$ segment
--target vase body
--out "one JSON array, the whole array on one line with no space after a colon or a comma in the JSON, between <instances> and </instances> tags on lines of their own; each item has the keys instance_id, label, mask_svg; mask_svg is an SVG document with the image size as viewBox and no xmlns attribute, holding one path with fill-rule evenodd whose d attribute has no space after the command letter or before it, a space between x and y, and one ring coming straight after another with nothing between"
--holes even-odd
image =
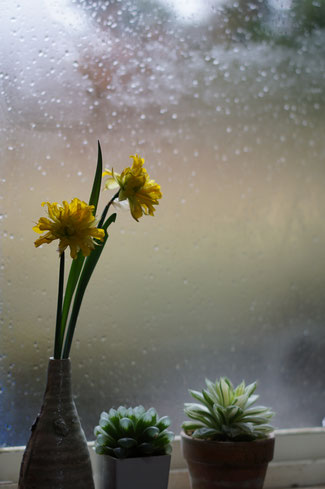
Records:
<instances>
[{"instance_id":1,"label":"vase body","mask_svg":"<svg viewBox=\"0 0 325 489\"><path fill-rule=\"evenodd\" d=\"M182 433L181 438L181 443L183 454L188 466L192 489L262 489L267 469L268 463L272 460L274 451L274 435L264 439L246 442L240 442L208 441L193 438Z\"/></svg>"},{"instance_id":2,"label":"vase body","mask_svg":"<svg viewBox=\"0 0 325 489\"><path fill-rule=\"evenodd\" d=\"M46 388L41 409L31 429L31 435L23 456L20 472L18 489L94 489L94 485L88 447L84 433L82 429L72 396L71 385L71 364L69 359L54 359L50 358L49 362Z\"/></svg>"},{"instance_id":3,"label":"vase body","mask_svg":"<svg viewBox=\"0 0 325 489\"><path fill-rule=\"evenodd\" d=\"M98 455L99 475L99 489L167 489L168 483L171 456L169 455L140 457L121 459L117 459L107 455Z\"/></svg>"}]
</instances>

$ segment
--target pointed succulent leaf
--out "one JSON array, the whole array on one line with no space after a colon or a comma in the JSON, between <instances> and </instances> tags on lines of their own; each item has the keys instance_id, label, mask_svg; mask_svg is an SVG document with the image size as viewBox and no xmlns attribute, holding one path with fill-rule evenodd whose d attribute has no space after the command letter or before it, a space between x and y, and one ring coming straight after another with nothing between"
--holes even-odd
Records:
<instances>
[{"instance_id":1,"label":"pointed succulent leaf","mask_svg":"<svg viewBox=\"0 0 325 489\"><path fill-rule=\"evenodd\" d=\"M250 423L242 423L238 422L240 423L236 423L236 427L242 432L248 435L252 435L253 433L253 429Z\"/></svg>"},{"instance_id":2,"label":"pointed succulent leaf","mask_svg":"<svg viewBox=\"0 0 325 489\"><path fill-rule=\"evenodd\" d=\"M217 430L210 428L204 427L196 430L192 433L193 438L208 439L212 439L219 435L220 434Z\"/></svg>"},{"instance_id":3,"label":"pointed succulent leaf","mask_svg":"<svg viewBox=\"0 0 325 489\"><path fill-rule=\"evenodd\" d=\"M229 384L225 378L221 378L220 383L220 388L222 395L223 401L223 405L225 406L229 405L231 398L230 388Z\"/></svg>"},{"instance_id":4,"label":"pointed succulent leaf","mask_svg":"<svg viewBox=\"0 0 325 489\"><path fill-rule=\"evenodd\" d=\"M194 412L194 411L202 413L208 413L210 412L208 408L204 405L195 403L185 403L184 405L186 409Z\"/></svg>"},{"instance_id":5,"label":"pointed succulent leaf","mask_svg":"<svg viewBox=\"0 0 325 489\"><path fill-rule=\"evenodd\" d=\"M226 410L226 414L229 420L229 421L234 420L235 417L237 416L240 409L238 406L237 406L229 405L231 406L227 406Z\"/></svg>"},{"instance_id":6,"label":"pointed succulent leaf","mask_svg":"<svg viewBox=\"0 0 325 489\"><path fill-rule=\"evenodd\" d=\"M203 389L202 391L202 395L204 400L201 402L205 405L211 410L215 402L218 402L218 399L216 395L214 397L207 389Z\"/></svg>"},{"instance_id":7,"label":"pointed succulent leaf","mask_svg":"<svg viewBox=\"0 0 325 489\"><path fill-rule=\"evenodd\" d=\"M241 395L244 394L245 390L245 382L243 381L236 387L235 392L236 397Z\"/></svg>"},{"instance_id":8,"label":"pointed succulent leaf","mask_svg":"<svg viewBox=\"0 0 325 489\"><path fill-rule=\"evenodd\" d=\"M215 384L208 379L205 379L205 380L207 387L208 388L206 392L214 402L216 402L220 403L222 400L222 395L217 382Z\"/></svg>"},{"instance_id":9,"label":"pointed succulent leaf","mask_svg":"<svg viewBox=\"0 0 325 489\"><path fill-rule=\"evenodd\" d=\"M274 427L269 424L262 424L264 425L260 425L256 426L256 431L263 433L269 433L273 431L274 431Z\"/></svg>"},{"instance_id":10,"label":"pointed succulent leaf","mask_svg":"<svg viewBox=\"0 0 325 489\"><path fill-rule=\"evenodd\" d=\"M184 409L185 412L190 419L201 422L203 424L211 427L212 425L213 427L214 418L213 416L203 412L200 413L196 411L192 411L190 410Z\"/></svg>"},{"instance_id":11,"label":"pointed succulent leaf","mask_svg":"<svg viewBox=\"0 0 325 489\"><path fill-rule=\"evenodd\" d=\"M261 416L246 416L242 418L242 421L246 423L252 423L256 425L260 425L265 423L265 417Z\"/></svg>"},{"instance_id":12,"label":"pointed succulent leaf","mask_svg":"<svg viewBox=\"0 0 325 489\"><path fill-rule=\"evenodd\" d=\"M250 397L255 391L257 387L257 383L255 382L251 383L251 384L247 386L245 390L248 396Z\"/></svg>"},{"instance_id":13,"label":"pointed succulent leaf","mask_svg":"<svg viewBox=\"0 0 325 489\"><path fill-rule=\"evenodd\" d=\"M185 432L189 431L193 431L201 428L205 426L201 423L192 421L186 421L182 423L182 428Z\"/></svg>"},{"instance_id":14,"label":"pointed succulent leaf","mask_svg":"<svg viewBox=\"0 0 325 489\"><path fill-rule=\"evenodd\" d=\"M202 394L197 391L190 391L192 395L201 404L195 403L186 403L183 410L192 421L185 422L182 426L185 431L191 432L194 437L194 432L201 433L209 433L211 429L224 434L219 435L222 439L241 440L253 439L265 436L273 429L268 422L273 415L272 411L263 406L259 406L251 407L259 397L254 394L256 387L256 382L246 386L244 380L235 388L228 378L222 377L214 384L206 378L206 383L207 389L202 390ZM267 428L259 428L263 426Z\"/></svg>"},{"instance_id":15,"label":"pointed succulent leaf","mask_svg":"<svg viewBox=\"0 0 325 489\"><path fill-rule=\"evenodd\" d=\"M245 409L245 408L247 404L248 399L248 395L247 394L243 394L240 396L236 397L235 402L236 405L243 409Z\"/></svg>"},{"instance_id":16,"label":"pointed succulent leaf","mask_svg":"<svg viewBox=\"0 0 325 489\"><path fill-rule=\"evenodd\" d=\"M205 400L203 393L202 391L202 393L198 391L193 390L189 390L189 392L193 398L204 404L206 403Z\"/></svg>"},{"instance_id":17,"label":"pointed succulent leaf","mask_svg":"<svg viewBox=\"0 0 325 489\"><path fill-rule=\"evenodd\" d=\"M259 397L259 395L253 395L249 397L246 404L246 409L253 405L258 399Z\"/></svg>"},{"instance_id":18,"label":"pointed succulent leaf","mask_svg":"<svg viewBox=\"0 0 325 489\"><path fill-rule=\"evenodd\" d=\"M245 415L250 415L250 416L262 414L265 416L272 416L273 414L267 407L263 406L254 406L256 407L249 408L245 410Z\"/></svg>"}]
</instances>

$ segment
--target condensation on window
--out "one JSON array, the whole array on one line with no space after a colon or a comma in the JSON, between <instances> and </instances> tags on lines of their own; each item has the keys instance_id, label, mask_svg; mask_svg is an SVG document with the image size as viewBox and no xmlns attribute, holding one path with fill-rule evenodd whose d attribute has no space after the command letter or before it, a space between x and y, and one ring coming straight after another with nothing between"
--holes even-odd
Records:
<instances>
[{"instance_id":1,"label":"condensation on window","mask_svg":"<svg viewBox=\"0 0 325 489\"><path fill-rule=\"evenodd\" d=\"M0 439L1 445L23 445L42 401L48 358L52 356L59 261L55 243L35 250L33 225L44 212L40 203L74 199L88 200L100 141L105 165L119 172L129 164L129 155L137 153L144 157L149 174L162 186L163 197L155 214L135 222L126 211L118 211L117 221L110 229L110 239L87 290L81 310L71 355L74 395L86 434L91 439L101 411L120 404L153 406L172 418L174 431L179 432L189 388L203 389L205 379L228 375L234 382L258 380L261 401L276 410L276 427L320 426L325 415L324 355L325 351L324 264L325 260L323 212L325 205L324 78L325 14L323 2L300 1L144 0L123 1L57 0L2 1L1 5L0 108L1 198L1 262ZM102 210L108 197L103 193L99 206Z\"/></svg>"}]
</instances>

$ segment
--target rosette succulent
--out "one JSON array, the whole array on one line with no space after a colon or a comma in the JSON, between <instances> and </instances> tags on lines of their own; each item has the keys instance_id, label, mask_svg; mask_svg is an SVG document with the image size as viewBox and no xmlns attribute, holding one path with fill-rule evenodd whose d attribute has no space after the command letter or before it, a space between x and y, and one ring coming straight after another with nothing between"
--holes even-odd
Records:
<instances>
[{"instance_id":1,"label":"rosette succulent","mask_svg":"<svg viewBox=\"0 0 325 489\"><path fill-rule=\"evenodd\" d=\"M200 403L186 403L184 409L185 413L191 420L183 423L182 427L186 434L190 435L195 438L214 440L233 441L243 441L264 438L275 429L268 423L274 414L269 408L262 406L253 406L257 400L259 396L254 394L256 387L256 382L246 386L244 381L235 388L228 378L222 377L214 383L206 379L206 388L201 391L190 390L191 395Z\"/></svg>"},{"instance_id":2,"label":"rosette succulent","mask_svg":"<svg viewBox=\"0 0 325 489\"><path fill-rule=\"evenodd\" d=\"M127 408L120 406L117 410L111 409L107 412L102 412L100 416L99 425L95 427L94 432L96 438L95 449L98 454L110 455L116 458L124 458L150 456L170 454L172 450L171 443L175 435L168 428L171 422L168 416L159 418L159 417L154 407L147 410L142 406L138 406L133 408Z\"/></svg>"}]
</instances>

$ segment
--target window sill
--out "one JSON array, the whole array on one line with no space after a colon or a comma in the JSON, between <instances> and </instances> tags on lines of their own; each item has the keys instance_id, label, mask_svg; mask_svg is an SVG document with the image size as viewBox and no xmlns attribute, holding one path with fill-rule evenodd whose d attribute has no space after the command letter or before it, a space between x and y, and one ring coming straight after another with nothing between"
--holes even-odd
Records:
<instances>
[{"instance_id":1,"label":"window sill","mask_svg":"<svg viewBox=\"0 0 325 489\"><path fill-rule=\"evenodd\" d=\"M325 428L298 429L296 430L277 430L275 434L276 440L274 460L270 463L265 482L264 489L283 489L291 487L301 487L305 489L313 488L325 489ZM20 464L24 447L12 447L0 449L0 469L1 479L6 482L0 482L0 489L17 489L17 484ZM170 477L168 489L190 489L189 480L185 462L182 456L180 448L180 438L176 437L174 442ZM93 449L93 443L89 443L90 452L96 486L97 480L97 456Z\"/></svg>"}]
</instances>

